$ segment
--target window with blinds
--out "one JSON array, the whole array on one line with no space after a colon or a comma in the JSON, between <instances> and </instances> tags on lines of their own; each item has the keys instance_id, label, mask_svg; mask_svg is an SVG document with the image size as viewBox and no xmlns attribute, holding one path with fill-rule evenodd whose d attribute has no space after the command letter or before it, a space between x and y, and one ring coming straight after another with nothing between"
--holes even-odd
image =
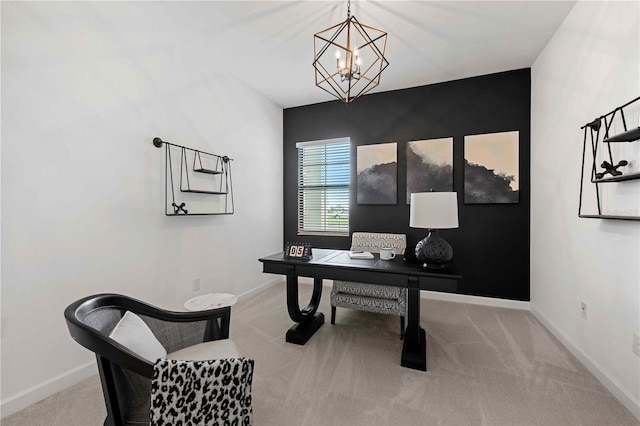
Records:
<instances>
[{"instance_id":1,"label":"window with blinds","mask_svg":"<svg viewBox=\"0 0 640 426\"><path fill-rule=\"evenodd\" d=\"M350 138L341 138L321 141L302 142L297 144L298 152L298 235L325 235L348 236L349 232Z\"/></svg>"}]
</instances>

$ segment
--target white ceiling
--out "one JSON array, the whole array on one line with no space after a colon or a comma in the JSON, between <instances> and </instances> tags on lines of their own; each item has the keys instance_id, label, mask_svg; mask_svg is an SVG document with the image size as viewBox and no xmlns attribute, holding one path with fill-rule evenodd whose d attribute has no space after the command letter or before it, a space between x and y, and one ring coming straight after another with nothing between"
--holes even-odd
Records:
<instances>
[{"instance_id":1,"label":"white ceiling","mask_svg":"<svg viewBox=\"0 0 640 426\"><path fill-rule=\"evenodd\" d=\"M360 22L388 32L386 57L391 65L382 73L380 85L371 92L394 90L532 66L540 53L574 5L573 1L351 1L351 11ZM220 6L228 20L228 25L236 26L234 43L238 44L236 51L246 53L238 55L245 64L238 76L283 108L336 99L314 85L313 54L313 34L345 19L347 14L347 1L261 2L240 2L236 1Z\"/></svg>"},{"instance_id":2,"label":"white ceiling","mask_svg":"<svg viewBox=\"0 0 640 426\"><path fill-rule=\"evenodd\" d=\"M532 66L538 56L574 5L573 1L351 1L351 12L360 22L388 32L386 55L390 65L382 74L380 86L371 92L394 90ZM238 54L238 60L244 65L237 75L277 104L285 108L336 99L314 85L313 54L313 34L344 20L347 13L347 1L259 2L236 2L216 5L228 19L219 32Z\"/></svg>"},{"instance_id":3,"label":"white ceiling","mask_svg":"<svg viewBox=\"0 0 640 426\"><path fill-rule=\"evenodd\" d=\"M313 52L313 34L346 19L346 1L204 1L200 2L130 2L125 10L117 1L110 11L116 24L117 38L130 44L143 37L152 39L158 47L179 49L181 66L205 66L218 72L229 72L283 108L310 104L336 99L314 85ZM350 10L360 22L388 32L386 55L390 65L382 74L380 85L371 93L400 89L515 69L530 67L574 5L575 1L363 1L353 0ZM90 2L88 7L102 7Z\"/></svg>"}]
</instances>

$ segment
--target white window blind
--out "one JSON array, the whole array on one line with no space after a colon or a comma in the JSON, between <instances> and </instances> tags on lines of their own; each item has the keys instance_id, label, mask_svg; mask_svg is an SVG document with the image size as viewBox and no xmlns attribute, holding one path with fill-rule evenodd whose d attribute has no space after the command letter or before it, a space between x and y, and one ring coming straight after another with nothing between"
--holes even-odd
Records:
<instances>
[{"instance_id":1,"label":"white window blind","mask_svg":"<svg viewBox=\"0 0 640 426\"><path fill-rule=\"evenodd\" d=\"M296 144L298 151L298 235L349 235L350 138L345 138L322 141L304 142Z\"/></svg>"}]
</instances>

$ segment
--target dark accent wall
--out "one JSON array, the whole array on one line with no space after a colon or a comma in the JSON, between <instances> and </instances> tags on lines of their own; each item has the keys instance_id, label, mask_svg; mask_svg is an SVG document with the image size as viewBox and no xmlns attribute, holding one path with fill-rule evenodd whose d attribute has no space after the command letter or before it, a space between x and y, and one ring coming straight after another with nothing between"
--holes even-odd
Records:
<instances>
[{"instance_id":1,"label":"dark accent wall","mask_svg":"<svg viewBox=\"0 0 640 426\"><path fill-rule=\"evenodd\" d=\"M406 203L406 145L408 141L448 137L454 137L454 191L458 192L460 228L439 232L454 247L454 261L464 278L459 282L458 293L463 294L529 301L530 188L530 68L505 72L407 89L367 95L348 105L335 101L293 108L284 110L284 241L309 241L315 247L349 249L350 237L297 236L297 157L296 142L327 139L347 136L351 138L351 174L350 223L351 232L358 231L406 233L410 249L426 235L426 230L409 228L409 207ZM519 204L464 204L464 136L509 131L519 131ZM398 142L398 203L394 205L356 205L356 145Z\"/></svg>"}]
</instances>

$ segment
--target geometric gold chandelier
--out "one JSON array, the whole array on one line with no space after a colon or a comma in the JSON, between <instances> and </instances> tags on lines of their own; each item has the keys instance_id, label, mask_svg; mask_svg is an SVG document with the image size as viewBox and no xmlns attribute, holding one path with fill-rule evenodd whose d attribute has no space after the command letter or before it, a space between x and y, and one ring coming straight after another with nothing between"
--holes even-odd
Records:
<instances>
[{"instance_id":1,"label":"geometric gold chandelier","mask_svg":"<svg viewBox=\"0 0 640 426\"><path fill-rule=\"evenodd\" d=\"M389 64L384 56L387 33L375 28L360 23L350 12L350 0L348 0L347 9L347 20L314 34L314 56L315 80L317 86L340 99L347 104L368 92L379 84L381 73Z\"/></svg>"}]
</instances>

